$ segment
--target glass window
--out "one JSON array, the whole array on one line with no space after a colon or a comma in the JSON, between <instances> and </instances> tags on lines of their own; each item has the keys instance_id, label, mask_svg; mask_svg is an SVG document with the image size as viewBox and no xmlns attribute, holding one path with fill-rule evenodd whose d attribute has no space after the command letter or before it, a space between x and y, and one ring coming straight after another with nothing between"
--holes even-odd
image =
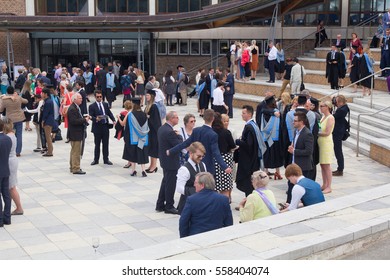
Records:
<instances>
[{"instance_id":1,"label":"glass window","mask_svg":"<svg viewBox=\"0 0 390 280\"><path fill-rule=\"evenodd\" d=\"M41 40L40 53L42 55L51 55L53 53L52 50L52 39L43 39Z\"/></svg>"},{"instance_id":2,"label":"glass window","mask_svg":"<svg viewBox=\"0 0 390 280\"><path fill-rule=\"evenodd\" d=\"M219 40L219 55L223 55L227 53L229 49L229 44L228 40Z\"/></svg>"},{"instance_id":3,"label":"glass window","mask_svg":"<svg viewBox=\"0 0 390 280\"><path fill-rule=\"evenodd\" d=\"M62 13L63 13L67 11L67 7L66 7L67 5L66 0L57 0L57 12Z\"/></svg>"},{"instance_id":4,"label":"glass window","mask_svg":"<svg viewBox=\"0 0 390 280\"><path fill-rule=\"evenodd\" d=\"M178 51L177 40L168 40L168 54L171 55L177 55L178 53Z\"/></svg>"},{"instance_id":5,"label":"glass window","mask_svg":"<svg viewBox=\"0 0 390 280\"><path fill-rule=\"evenodd\" d=\"M78 40L76 39L61 39L61 54L64 55L78 55Z\"/></svg>"},{"instance_id":6,"label":"glass window","mask_svg":"<svg viewBox=\"0 0 390 280\"><path fill-rule=\"evenodd\" d=\"M187 40L180 40L179 43L179 54L182 55L189 55L189 41Z\"/></svg>"},{"instance_id":7,"label":"glass window","mask_svg":"<svg viewBox=\"0 0 390 280\"><path fill-rule=\"evenodd\" d=\"M200 41L198 40L191 40L190 45L190 54L193 55L200 55Z\"/></svg>"},{"instance_id":8,"label":"glass window","mask_svg":"<svg viewBox=\"0 0 390 280\"><path fill-rule=\"evenodd\" d=\"M126 2L128 1L124 0L118 0L118 7L117 11L120 13L126 13L127 11L127 4Z\"/></svg>"},{"instance_id":9,"label":"glass window","mask_svg":"<svg viewBox=\"0 0 390 280\"><path fill-rule=\"evenodd\" d=\"M99 54L111 54L111 40L107 39L100 39L102 40L98 40L98 50Z\"/></svg>"},{"instance_id":10,"label":"glass window","mask_svg":"<svg viewBox=\"0 0 390 280\"><path fill-rule=\"evenodd\" d=\"M200 0L191 0L190 3L190 11L193 11L200 10Z\"/></svg>"},{"instance_id":11,"label":"glass window","mask_svg":"<svg viewBox=\"0 0 390 280\"><path fill-rule=\"evenodd\" d=\"M177 12L178 8L177 10L177 0L167 0L168 2L168 7L167 12L172 13Z\"/></svg>"},{"instance_id":12,"label":"glass window","mask_svg":"<svg viewBox=\"0 0 390 280\"><path fill-rule=\"evenodd\" d=\"M68 3L68 12L72 12L73 13L77 12L79 7L78 6L77 0L69 0Z\"/></svg>"},{"instance_id":13,"label":"glass window","mask_svg":"<svg viewBox=\"0 0 390 280\"><path fill-rule=\"evenodd\" d=\"M89 55L90 48L89 47L89 39L79 39L79 55Z\"/></svg>"},{"instance_id":14,"label":"glass window","mask_svg":"<svg viewBox=\"0 0 390 280\"><path fill-rule=\"evenodd\" d=\"M184 12L201 10L203 8L202 7L211 5L211 1L209 0L155 0L157 1L158 13L171 13Z\"/></svg>"},{"instance_id":15,"label":"glass window","mask_svg":"<svg viewBox=\"0 0 390 280\"><path fill-rule=\"evenodd\" d=\"M86 5L88 0L35 0L36 15L78 15L85 6L85 12L87 9Z\"/></svg>"},{"instance_id":16,"label":"glass window","mask_svg":"<svg viewBox=\"0 0 390 280\"><path fill-rule=\"evenodd\" d=\"M209 40L203 40L201 41L202 51L202 55L210 55L211 53L211 41Z\"/></svg>"},{"instance_id":17,"label":"glass window","mask_svg":"<svg viewBox=\"0 0 390 280\"><path fill-rule=\"evenodd\" d=\"M158 14L160 12L165 12L166 10L167 0L158 0L158 12L157 10Z\"/></svg>"},{"instance_id":18,"label":"glass window","mask_svg":"<svg viewBox=\"0 0 390 280\"><path fill-rule=\"evenodd\" d=\"M107 10L106 11L110 13L115 13L116 11L116 1L110 0L112 1L108 1L106 2L106 6Z\"/></svg>"},{"instance_id":19,"label":"glass window","mask_svg":"<svg viewBox=\"0 0 390 280\"><path fill-rule=\"evenodd\" d=\"M139 13L148 13L149 9L149 1L147 0L138 0L139 6Z\"/></svg>"},{"instance_id":20,"label":"glass window","mask_svg":"<svg viewBox=\"0 0 390 280\"><path fill-rule=\"evenodd\" d=\"M157 54L159 55L163 55L167 54L167 41L165 40L158 40L157 43Z\"/></svg>"}]
</instances>

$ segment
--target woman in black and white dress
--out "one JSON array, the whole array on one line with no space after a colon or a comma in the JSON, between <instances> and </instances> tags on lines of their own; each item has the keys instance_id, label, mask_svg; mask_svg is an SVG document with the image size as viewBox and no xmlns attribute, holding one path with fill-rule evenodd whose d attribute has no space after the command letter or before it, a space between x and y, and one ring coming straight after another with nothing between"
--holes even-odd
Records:
<instances>
[{"instance_id":1,"label":"woman in black and white dress","mask_svg":"<svg viewBox=\"0 0 390 280\"><path fill-rule=\"evenodd\" d=\"M220 113L215 113L215 117L214 121L212 125L213 130L218 134L218 144L221 155L228 167L233 168L233 154L232 152L236 147L234 140L230 131L225 129ZM215 180L216 190L222 194L227 196L231 202L231 193L233 186L233 174L229 174L222 170L219 164L214 160L215 168Z\"/></svg>"}]
</instances>

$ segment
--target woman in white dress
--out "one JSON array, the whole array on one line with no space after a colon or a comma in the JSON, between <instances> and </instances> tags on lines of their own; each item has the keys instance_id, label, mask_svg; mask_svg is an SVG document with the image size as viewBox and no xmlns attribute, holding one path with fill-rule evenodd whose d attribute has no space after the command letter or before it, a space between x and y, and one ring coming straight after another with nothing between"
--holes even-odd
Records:
<instances>
[{"instance_id":1,"label":"woman in white dress","mask_svg":"<svg viewBox=\"0 0 390 280\"><path fill-rule=\"evenodd\" d=\"M17 184L18 159L16 156L16 146L17 140L13 128L13 122L9 119L7 117L4 121L5 123L3 132L12 139L12 146L9 157L9 167L10 171L9 182L9 187L10 195L16 206L16 209L10 215L23 215L24 212L20 201L20 197L18 192L16 188Z\"/></svg>"}]
</instances>

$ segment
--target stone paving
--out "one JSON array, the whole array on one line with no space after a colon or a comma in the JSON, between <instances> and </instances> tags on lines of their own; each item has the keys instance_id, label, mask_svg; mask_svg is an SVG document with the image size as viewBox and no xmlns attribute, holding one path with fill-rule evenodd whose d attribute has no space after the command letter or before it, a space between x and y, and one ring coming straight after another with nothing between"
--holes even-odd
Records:
<instances>
[{"instance_id":1,"label":"stone paving","mask_svg":"<svg viewBox=\"0 0 390 280\"><path fill-rule=\"evenodd\" d=\"M69 156L70 146L62 141L54 143L54 158L44 158L38 153L31 152L35 147L36 134L34 130L30 132L23 132L23 148L22 155L19 159L19 191L25 212L24 216L12 216L12 224L0 229L0 259L97 259L178 239L178 216L155 212L155 204L162 176L161 169L145 178L129 176L130 170L122 168L125 163L121 158L123 149L123 142L110 137L110 160L115 164L111 166L103 165L102 160L99 165L90 166L93 156L93 135L89 132L84 156L81 165L87 175L74 175L69 172ZM344 152L346 163L344 177L333 177L333 192L325 197L329 200L390 182L390 173L388 168L375 162L364 156L356 157L352 150L345 147ZM192 111L197 117L197 126L204 124L196 112L196 99L188 99L188 106L167 107L178 111L181 125L184 114ZM270 187L274 192L278 202L285 202L286 179L278 181L271 180ZM239 136L244 125L240 115L240 110L235 109L230 129ZM232 205L234 220L234 224L238 224L238 211L234 210L244 195L234 188ZM96 254L91 244L94 237L99 237L100 244ZM121 101L115 101L113 110L114 114L119 114ZM320 167L318 169L318 181L321 181ZM64 128L61 135L66 136Z\"/></svg>"}]
</instances>

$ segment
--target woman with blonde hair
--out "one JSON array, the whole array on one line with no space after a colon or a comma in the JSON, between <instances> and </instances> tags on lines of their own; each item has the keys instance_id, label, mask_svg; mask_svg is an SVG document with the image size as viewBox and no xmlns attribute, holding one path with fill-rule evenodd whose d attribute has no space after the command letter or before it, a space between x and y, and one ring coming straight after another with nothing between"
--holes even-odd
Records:
<instances>
[{"instance_id":1,"label":"woman with blonde hair","mask_svg":"<svg viewBox=\"0 0 390 280\"><path fill-rule=\"evenodd\" d=\"M283 72L284 74L285 66L285 58L284 51L281 44L278 41L275 46L277 49L277 65L278 69L277 74L277 78L279 81L282 77Z\"/></svg>"},{"instance_id":2,"label":"woman with blonde hair","mask_svg":"<svg viewBox=\"0 0 390 280\"><path fill-rule=\"evenodd\" d=\"M251 53L251 76L250 80L255 80L258 68L258 64L259 50L258 46L256 44L256 40L252 40L251 43L250 51Z\"/></svg>"},{"instance_id":3,"label":"woman with blonde hair","mask_svg":"<svg viewBox=\"0 0 390 280\"><path fill-rule=\"evenodd\" d=\"M144 88L145 78L144 73L141 69L137 68L136 73L137 77L136 84L136 95L140 96L141 100L140 106L142 107L144 103L145 93L145 86Z\"/></svg>"},{"instance_id":4,"label":"woman with blonde hair","mask_svg":"<svg viewBox=\"0 0 390 280\"><path fill-rule=\"evenodd\" d=\"M9 155L9 168L10 172L9 181L9 189L10 195L16 206L16 209L10 215L23 215L24 211L20 201L20 196L16 188L18 182L17 178L18 164L18 159L16 155L16 145L17 141L13 127L13 124L11 120L5 117L3 131L7 136L11 138L12 142L12 146L11 151Z\"/></svg>"},{"instance_id":5,"label":"woman with blonde hair","mask_svg":"<svg viewBox=\"0 0 390 280\"><path fill-rule=\"evenodd\" d=\"M323 193L329 193L332 191L331 187L332 177L331 164L334 154L332 133L334 128L335 121L332 112L332 103L329 101L325 101L320 103L320 110L323 115L320 122L320 130L318 134L319 156L319 162L321 167L322 177L323 181L322 188Z\"/></svg>"},{"instance_id":6,"label":"woman with blonde hair","mask_svg":"<svg viewBox=\"0 0 390 280\"><path fill-rule=\"evenodd\" d=\"M276 206L276 202L275 197L272 191L267 188L269 182L269 178L266 172L262 171L256 171L252 174L251 179L253 188L253 192L241 201L239 205L240 217L240 222L245 222L250 221L280 213Z\"/></svg>"}]
</instances>

